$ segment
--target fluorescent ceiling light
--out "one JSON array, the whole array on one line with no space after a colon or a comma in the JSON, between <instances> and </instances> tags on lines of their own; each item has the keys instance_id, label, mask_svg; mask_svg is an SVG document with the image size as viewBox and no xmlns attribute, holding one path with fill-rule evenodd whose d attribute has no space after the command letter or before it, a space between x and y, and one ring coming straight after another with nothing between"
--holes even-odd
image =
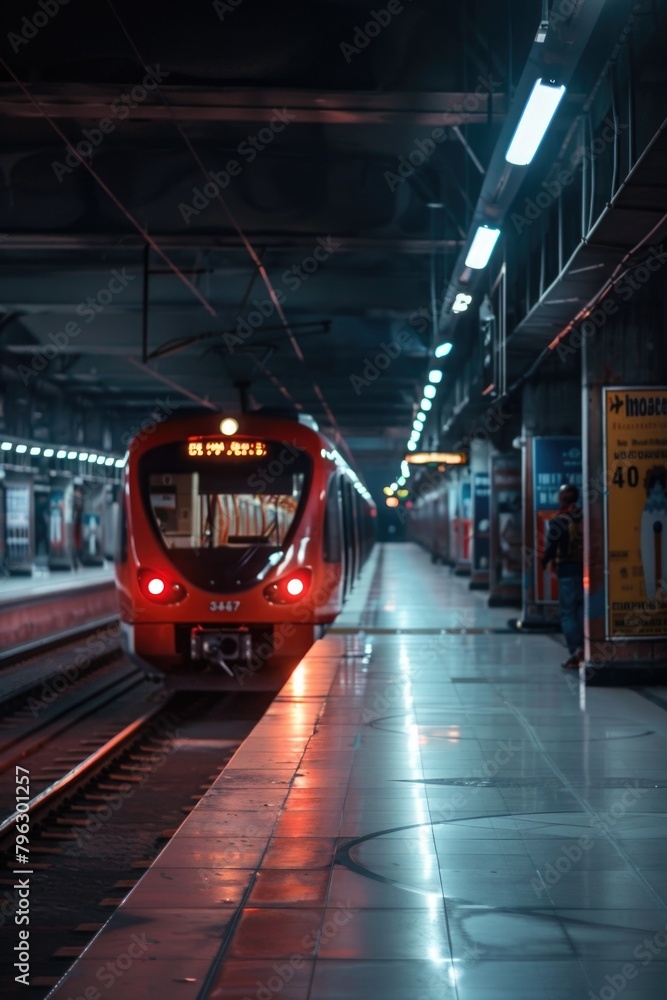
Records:
<instances>
[{"instance_id":1,"label":"fluorescent ceiling light","mask_svg":"<svg viewBox=\"0 0 667 1000\"><path fill-rule=\"evenodd\" d=\"M17 453L25 453L27 450L27 445L23 444L17 444L16 449Z\"/></svg>"},{"instance_id":2,"label":"fluorescent ceiling light","mask_svg":"<svg viewBox=\"0 0 667 1000\"><path fill-rule=\"evenodd\" d=\"M465 266L474 269L481 269L486 266L490 258L500 233L500 229L492 228L485 226L479 226L465 260Z\"/></svg>"},{"instance_id":3,"label":"fluorescent ceiling light","mask_svg":"<svg viewBox=\"0 0 667 1000\"><path fill-rule=\"evenodd\" d=\"M452 313L458 314L467 311L468 308L472 301L472 296L462 292L457 294L455 301L452 307Z\"/></svg>"},{"instance_id":4,"label":"fluorescent ceiling light","mask_svg":"<svg viewBox=\"0 0 667 1000\"><path fill-rule=\"evenodd\" d=\"M413 440L409 440L411 441L408 441L407 447L409 451L415 451L417 446Z\"/></svg>"},{"instance_id":5,"label":"fluorescent ceiling light","mask_svg":"<svg viewBox=\"0 0 667 1000\"><path fill-rule=\"evenodd\" d=\"M446 342L439 345L435 350L435 357L439 358L447 356L451 352L453 344Z\"/></svg>"},{"instance_id":6,"label":"fluorescent ceiling light","mask_svg":"<svg viewBox=\"0 0 667 1000\"><path fill-rule=\"evenodd\" d=\"M41 452L41 447L37 446L34 446L30 448L30 455L35 456L40 454Z\"/></svg>"},{"instance_id":7,"label":"fluorescent ceiling light","mask_svg":"<svg viewBox=\"0 0 667 1000\"><path fill-rule=\"evenodd\" d=\"M48 458L53 456L54 454L54 449L50 448L48 448L44 450L44 457Z\"/></svg>"},{"instance_id":8,"label":"fluorescent ceiling light","mask_svg":"<svg viewBox=\"0 0 667 1000\"><path fill-rule=\"evenodd\" d=\"M67 454L66 450L62 449L60 449L57 453L56 458L61 459L65 458Z\"/></svg>"},{"instance_id":9,"label":"fluorescent ceiling light","mask_svg":"<svg viewBox=\"0 0 667 1000\"><path fill-rule=\"evenodd\" d=\"M429 382L432 383L437 384L441 382L443 377L442 371L438 370L433 370L429 372Z\"/></svg>"},{"instance_id":10,"label":"fluorescent ceiling light","mask_svg":"<svg viewBox=\"0 0 667 1000\"><path fill-rule=\"evenodd\" d=\"M429 399L433 399L436 395L437 391L434 385L430 385L425 386L423 392L425 397Z\"/></svg>"},{"instance_id":11,"label":"fluorescent ceiling light","mask_svg":"<svg viewBox=\"0 0 667 1000\"><path fill-rule=\"evenodd\" d=\"M418 419L414 419L416 420L413 423L413 427L416 431L420 431L422 430L424 425L422 421Z\"/></svg>"},{"instance_id":12,"label":"fluorescent ceiling light","mask_svg":"<svg viewBox=\"0 0 667 1000\"><path fill-rule=\"evenodd\" d=\"M420 403L420 409L423 411L429 411L432 407L432 401L424 396Z\"/></svg>"},{"instance_id":13,"label":"fluorescent ceiling light","mask_svg":"<svg viewBox=\"0 0 667 1000\"><path fill-rule=\"evenodd\" d=\"M0 446L1 450L5 451L9 451L12 449L13 445L12 443L4 440Z\"/></svg>"},{"instance_id":14,"label":"fluorescent ceiling light","mask_svg":"<svg viewBox=\"0 0 667 1000\"><path fill-rule=\"evenodd\" d=\"M552 82L545 82L540 78L536 82L530 95L506 153L506 161L516 165L526 165L531 162L541 142L566 90L565 86L557 86Z\"/></svg>"}]
</instances>

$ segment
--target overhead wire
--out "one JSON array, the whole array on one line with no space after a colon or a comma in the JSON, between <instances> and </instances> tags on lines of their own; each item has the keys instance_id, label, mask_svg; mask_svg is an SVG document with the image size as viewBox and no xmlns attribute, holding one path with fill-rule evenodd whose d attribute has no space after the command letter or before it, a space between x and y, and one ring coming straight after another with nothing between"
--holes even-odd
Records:
<instances>
[{"instance_id":1,"label":"overhead wire","mask_svg":"<svg viewBox=\"0 0 667 1000\"><path fill-rule=\"evenodd\" d=\"M284 312L270 278L258 254L227 203L219 189L216 198L258 271L276 311L284 327L294 351L299 361L305 364L305 357ZM209 181L209 174L200 156L182 127L163 91L161 85L157 83L157 91L171 120L190 152L205 178ZM313 382L313 388L330 422L337 441L348 453L348 457L352 457L340 431L338 424L318 384ZM126 39L142 68L149 70L134 41L117 11L112 0L106 1ZM289 395L283 386L280 391L285 395Z\"/></svg>"},{"instance_id":2,"label":"overhead wire","mask_svg":"<svg viewBox=\"0 0 667 1000\"><path fill-rule=\"evenodd\" d=\"M20 88L31 103L35 106L63 142L68 150L74 153L79 161L114 204L134 227L141 236L194 295L212 316L217 316L217 312L202 294L183 272L160 247L149 233L125 206L94 169L78 152L75 147L70 144L67 137L41 104L33 95L29 89L17 75L1 55L0 64Z\"/></svg>"}]
</instances>

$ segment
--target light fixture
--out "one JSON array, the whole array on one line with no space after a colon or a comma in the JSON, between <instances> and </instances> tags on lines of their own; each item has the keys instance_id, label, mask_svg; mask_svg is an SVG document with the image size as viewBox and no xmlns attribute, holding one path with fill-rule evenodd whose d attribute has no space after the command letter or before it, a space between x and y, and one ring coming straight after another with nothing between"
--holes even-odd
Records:
<instances>
[{"instance_id":1,"label":"light fixture","mask_svg":"<svg viewBox=\"0 0 667 1000\"><path fill-rule=\"evenodd\" d=\"M87 461L90 463L96 462L97 460L97 455L95 454L89 454Z\"/></svg>"},{"instance_id":2,"label":"light fixture","mask_svg":"<svg viewBox=\"0 0 667 1000\"><path fill-rule=\"evenodd\" d=\"M13 445L12 443L4 440L0 446L1 451L9 451L12 449Z\"/></svg>"},{"instance_id":3,"label":"light fixture","mask_svg":"<svg viewBox=\"0 0 667 1000\"><path fill-rule=\"evenodd\" d=\"M429 385L425 386L424 390L424 396L429 399L433 399L436 395L437 390L436 390L435 386L429 384Z\"/></svg>"},{"instance_id":4,"label":"light fixture","mask_svg":"<svg viewBox=\"0 0 667 1000\"><path fill-rule=\"evenodd\" d=\"M76 451L68 451L67 456L68 460L72 460L77 458L78 454Z\"/></svg>"},{"instance_id":5,"label":"light fixture","mask_svg":"<svg viewBox=\"0 0 667 1000\"><path fill-rule=\"evenodd\" d=\"M401 470L403 477L408 478L410 474L410 470L407 462L404 459L401 463Z\"/></svg>"},{"instance_id":6,"label":"light fixture","mask_svg":"<svg viewBox=\"0 0 667 1000\"><path fill-rule=\"evenodd\" d=\"M462 292L457 294L455 301L452 307L452 313L457 314L467 311L468 308L472 301L472 296Z\"/></svg>"},{"instance_id":7,"label":"light fixture","mask_svg":"<svg viewBox=\"0 0 667 1000\"><path fill-rule=\"evenodd\" d=\"M418 431L422 430L424 425L422 420L416 419L413 422L413 428Z\"/></svg>"},{"instance_id":8,"label":"light fixture","mask_svg":"<svg viewBox=\"0 0 667 1000\"><path fill-rule=\"evenodd\" d=\"M436 358L441 358L447 356L451 351L453 346L450 342L446 342L441 344L436 348L434 353Z\"/></svg>"},{"instance_id":9,"label":"light fixture","mask_svg":"<svg viewBox=\"0 0 667 1000\"><path fill-rule=\"evenodd\" d=\"M420 407L422 411L427 411L431 410L433 404L431 400L424 396L420 403Z\"/></svg>"},{"instance_id":10,"label":"light fixture","mask_svg":"<svg viewBox=\"0 0 667 1000\"><path fill-rule=\"evenodd\" d=\"M500 233L500 229L489 227L485 225L478 227L465 261L465 266L474 269L481 269L486 266L490 258Z\"/></svg>"},{"instance_id":11,"label":"light fixture","mask_svg":"<svg viewBox=\"0 0 667 1000\"><path fill-rule=\"evenodd\" d=\"M566 90L565 86L557 86L555 81L544 82L540 77L536 82L530 95L506 153L506 161L516 165L526 165L531 162L540 144Z\"/></svg>"},{"instance_id":12,"label":"light fixture","mask_svg":"<svg viewBox=\"0 0 667 1000\"><path fill-rule=\"evenodd\" d=\"M414 465L427 464L460 465L467 464L467 456L465 452L421 452L417 455L408 459L409 463Z\"/></svg>"},{"instance_id":13,"label":"light fixture","mask_svg":"<svg viewBox=\"0 0 667 1000\"><path fill-rule=\"evenodd\" d=\"M395 492L398 488L398 484L395 482L394 481L391 485L392 492Z\"/></svg>"},{"instance_id":14,"label":"light fixture","mask_svg":"<svg viewBox=\"0 0 667 1000\"><path fill-rule=\"evenodd\" d=\"M226 418L221 421L220 428L221 433L228 436L233 435L238 431L239 427L238 421L233 418Z\"/></svg>"},{"instance_id":15,"label":"light fixture","mask_svg":"<svg viewBox=\"0 0 667 1000\"><path fill-rule=\"evenodd\" d=\"M105 466L113 466L115 461L116 460L112 457L107 457L105 461Z\"/></svg>"},{"instance_id":16,"label":"light fixture","mask_svg":"<svg viewBox=\"0 0 667 1000\"><path fill-rule=\"evenodd\" d=\"M66 458L67 454L67 451L63 449L59 449L57 453L56 458L58 459L62 459Z\"/></svg>"},{"instance_id":17,"label":"light fixture","mask_svg":"<svg viewBox=\"0 0 667 1000\"><path fill-rule=\"evenodd\" d=\"M397 479L397 485L401 487L405 485L406 480L404 476L402 476Z\"/></svg>"},{"instance_id":18,"label":"light fixture","mask_svg":"<svg viewBox=\"0 0 667 1000\"><path fill-rule=\"evenodd\" d=\"M88 454L87 452L83 452L78 455L80 461L86 461L88 458Z\"/></svg>"},{"instance_id":19,"label":"light fixture","mask_svg":"<svg viewBox=\"0 0 667 1000\"><path fill-rule=\"evenodd\" d=\"M443 375L442 371L438 370L431 370L428 377L430 383L438 384L442 381Z\"/></svg>"},{"instance_id":20,"label":"light fixture","mask_svg":"<svg viewBox=\"0 0 667 1000\"><path fill-rule=\"evenodd\" d=\"M416 450L417 445L416 444L413 440L409 440L407 446L408 450L412 452Z\"/></svg>"},{"instance_id":21,"label":"light fixture","mask_svg":"<svg viewBox=\"0 0 667 1000\"><path fill-rule=\"evenodd\" d=\"M105 460L106 462L105 456L99 456L97 459L97 465L101 465L105 464Z\"/></svg>"},{"instance_id":22,"label":"light fixture","mask_svg":"<svg viewBox=\"0 0 667 1000\"><path fill-rule=\"evenodd\" d=\"M30 455L32 456L36 456L40 454L41 452L41 447L37 446L34 446L30 448Z\"/></svg>"},{"instance_id":23,"label":"light fixture","mask_svg":"<svg viewBox=\"0 0 667 1000\"><path fill-rule=\"evenodd\" d=\"M391 496L393 492L392 488L388 486L387 486L383 488L383 493L387 496Z\"/></svg>"},{"instance_id":24,"label":"light fixture","mask_svg":"<svg viewBox=\"0 0 667 1000\"><path fill-rule=\"evenodd\" d=\"M125 459L123 458L124 459L119 459L115 461L115 467L118 468L123 468L125 464Z\"/></svg>"},{"instance_id":25,"label":"light fixture","mask_svg":"<svg viewBox=\"0 0 667 1000\"><path fill-rule=\"evenodd\" d=\"M52 448L48 448L46 449L45 449L43 454L45 458L48 458L53 457L54 453L54 449Z\"/></svg>"},{"instance_id":26,"label":"light fixture","mask_svg":"<svg viewBox=\"0 0 667 1000\"><path fill-rule=\"evenodd\" d=\"M27 445L23 444L17 444L16 449L17 453L25 453L27 450Z\"/></svg>"},{"instance_id":27,"label":"light fixture","mask_svg":"<svg viewBox=\"0 0 667 1000\"><path fill-rule=\"evenodd\" d=\"M425 421L425 413L421 410L416 414L416 419L417 419L423 422Z\"/></svg>"}]
</instances>

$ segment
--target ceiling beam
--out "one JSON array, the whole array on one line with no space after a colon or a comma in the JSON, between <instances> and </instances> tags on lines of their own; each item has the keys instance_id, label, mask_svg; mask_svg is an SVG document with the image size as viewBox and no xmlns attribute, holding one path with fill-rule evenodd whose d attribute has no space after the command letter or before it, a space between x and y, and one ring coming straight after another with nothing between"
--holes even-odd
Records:
<instances>
[{"instance_id":1,"label":"ceiling beam","mask_svg":"<svg viewBox=\"0 0 667 1000\"><path fill-rule=\"evenodd\" d=\"M0 251L43 250L71 251L84 250L143 250L144 242L135 234L45 233L0 233ZM388 237L376 238L337 234L331 238L335 245L332 253L397 253L427 255L439 251L458 250L465 242L461 239L429 239ZM164 233L154 232L153 236L162 249L184 250L204 249L237 252L247 258L247 253L239 236L230 234L206 233ZM322 232L297 234L275 234L249 233L256 251L263 249L275 251L299 249L312 250Z\"/></svg>"},{"instance_id":2,"label":"ceiling beam","mask_svg":"<svg viewBox=\"0 0 667 1000\"><path fill-rule=\"evenodd\" d=\"M173 87L161 85L161 92L169 103L169 108L158 98L137 97L136 106L116 105L129 111L129 121L173 121L173 117L190 122L267 122L275 109L287 109L293 121L302 124L359 125L403 125L409 128L477 124L505 121L506 97L503 93L431 92L390 92L302 90L286 88L238 89L227 91L221 88L209 90L199 87ZM113 120L119 116L112 106L124 95L131 101L132 89L126 84L88 87L84 94L81 85L40 86L31 93L51 118L95 121L108 117ZM0 85L0 115L9 118L34 118L43 115L13 84Z\"/></svg>"}]
</instances>

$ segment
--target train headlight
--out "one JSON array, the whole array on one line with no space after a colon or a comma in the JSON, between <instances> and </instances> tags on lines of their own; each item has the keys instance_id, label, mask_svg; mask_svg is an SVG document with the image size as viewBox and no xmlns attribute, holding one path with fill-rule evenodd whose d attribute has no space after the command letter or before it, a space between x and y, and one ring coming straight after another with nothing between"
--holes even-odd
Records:
<instances>
[{"instance_id":1,"label":"train headlight","mask_svg":"<svg viewBox=\"0 0 667 1000\"><path fill-rule=\"evenodd\" d=\"M171 581L163 575L151 570L143 569L138 572L139 587L143 595L153 602L161 604L171 604L180 602L186 595L186 590L180 583Z\"/></svg>"},{"instance_id":2,"label":"train headlight","mask_svg":"<svg viewBox=\"0 0 667 1000\"><path fill-rule=\"evenodd\" d=\"M312 580L312 572L308 567L290 573L264 588L264 597L270 602L276 604L286 604L295 603L304 598L309 591Z\"/></svg>"}]
</instances>

